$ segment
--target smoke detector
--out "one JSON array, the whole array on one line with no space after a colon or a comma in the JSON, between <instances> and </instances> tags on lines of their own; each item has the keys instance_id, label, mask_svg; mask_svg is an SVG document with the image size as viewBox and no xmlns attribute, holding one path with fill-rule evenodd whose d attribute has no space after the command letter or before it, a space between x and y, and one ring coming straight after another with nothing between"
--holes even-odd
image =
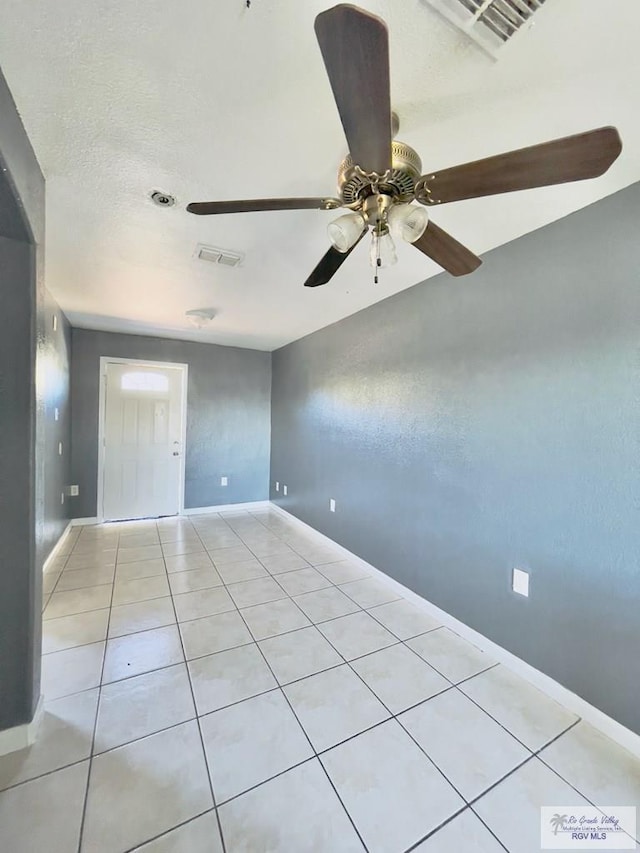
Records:
<instances>
[{"instance_id":1,"label":"smoke detector","mask_svg":"<svg viewBox=\"0 0 640 853\"><path fill-rule=\"evenodd\" d=\"M210 324L216 315L215 309L211 308L202 308L200 309L192 309L185 312L185 315L190 324L196 328L200 329Z\"/></svg>"},{"instance_id":2,"label":"smoke detector","mask_svg":"<svg viewBox=\"0 0 640 853\"><path fill-rule=\"evenodd\" d=\"M238 252L203 244L197 244L194 257L199 260L208 262L227 267L239 267L244 259L244 255Z\"/></svg>"}]
</instances>

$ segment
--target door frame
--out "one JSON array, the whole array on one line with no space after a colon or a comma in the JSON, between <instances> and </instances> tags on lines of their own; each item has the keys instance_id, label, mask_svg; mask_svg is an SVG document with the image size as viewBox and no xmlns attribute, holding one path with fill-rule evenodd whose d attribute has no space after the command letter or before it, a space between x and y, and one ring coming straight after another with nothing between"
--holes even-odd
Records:
<instances>
[{"instance_id":1,"label":"door frame","mask_svg":"<svg viewBox=\"0 0 640 853\"><path fill-rule=\"evenodd\" d=\"M145 359L101 356L99 371L98 447L97 506L97 522L104 523L104 492L105 432L106 400L106 379L107 367L108 363L127 364L142 367L168 368L180 370L182 374L181 419L181 438L182 450L180 462L180 477L178 515L182 515L184 511L186 468L187 397L188 389L188 363L177 363Z\"/></svg>"}]
</instances>

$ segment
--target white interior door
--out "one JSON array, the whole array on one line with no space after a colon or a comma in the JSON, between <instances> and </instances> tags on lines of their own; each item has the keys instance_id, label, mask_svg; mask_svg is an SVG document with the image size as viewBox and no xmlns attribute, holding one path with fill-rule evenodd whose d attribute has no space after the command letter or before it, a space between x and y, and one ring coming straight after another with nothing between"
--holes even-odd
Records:
<instances>
[{"instance_id":1,"label":"white interior door","mask_svg":"<svg viewBox=\"0 0 640 853\"><path fill-rule=\"evenodd\" d=\"M184 371L178 367L153 366L144 364L107 362L104 405L103 516L105 520L128 519L179 514L183 483L182 447L183 425L183 393Z\"/></svg>"}]
</instances>

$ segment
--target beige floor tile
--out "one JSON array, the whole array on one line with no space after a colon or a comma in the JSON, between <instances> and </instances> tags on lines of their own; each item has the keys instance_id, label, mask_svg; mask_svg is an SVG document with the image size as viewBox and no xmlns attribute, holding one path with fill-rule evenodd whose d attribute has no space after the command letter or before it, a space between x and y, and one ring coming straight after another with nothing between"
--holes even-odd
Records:
<instances>
[{"instance_id":1,"label":"beige floor tile","mask_svg":"<svg viewBox=\"0 0 640 853\"><path fill-rule=\"evenodd\" d=\"M283 688L299 720L317 751L321 751L357 734L389 717L389 713L369 689L346 664L289 684Z\"/></svg>"},{"instance_id":2,"label":"beige floor tile","mask_svg":"<svg viewBox=\"0 0 640 853\"><path fill-rule=\"evenodd\" d=\"M114 567L116 560L116 549L109 550L99 550L88 552L77 553L75 550L69 557L64 567L67 571L87 569L95 569L103 567Z\"/></svg>"},{"instance_id":3,"label":"beige floor tile","mask_svg":"<svg viewBox=\"0 0 640 853\"><path fill-rule=\"evenodd\" d=\"M188 593L174 595L174 603L178 619L181 622L204 617L236 609L233 601L224 587L216 587Z\"/></svg>"},{"instance_id":4,"label":"beige floor tile","mask_svg":"<svg viewBox=\"0 0 640 853\"><path fill-rule=\"evenodd\" d=\"M45 610L43 616L45 620L103 608L111 606L112 585L108 584L76 590L53 593Z\"/></svg>"},{"instance_id":5,"label":"beige floor tile","mask_svg":"<svg viewBox=\"0 0 640 853\"><path fill-rule=\"evenodd\" d=\"M108 636L111 638L159 627L167 626L176 622L176 618L173 603L170 597L154 599L113 607L111 613Z\"/></svg>"},{"instance_id":6,"label":"beige floor tile","mask_svg":"<svg viewBox=\"0 0 640 853\"><path fill-rule=\"evenodd\" d=\"M503 847L469 808L415 848L413 853L467 853L504 853Z\"/></svg>"},{"instance_id":7,"label":"beige floor tile","mask_svg":"<svg viewBox=\"0 0 640 853\"><path fill-rule=\"evenodd\" d=\"M172 594L180 594L223 585L223 581L217 571L211 565L211 568L172 573L169 577L169 582Z\"/></svg>"},{"instance_id":8,"label":"beige floor tile","mask_svg":"<svg viewBox=\"0 0 640 853\"><path fill-rule=\"evenodd\" d=\"M341 804L318 761L314 759L295 768L221 806L219 813L227 850L231 853L277 853L350 853L364 853L364 849Z\"/></svg>"},{"instance_id":9,"label":"beige floor tile","mask_svg":"<svg viewBox=\"0 0 640 853\"><path fill-rule=\"evenodd\" d=\"M369 574L366 570L355 564L347 560L341 560L331 563L316 565L317 570L329 580L332 584L342 584L367 578Z\"/></svg>"},{"instance_id":10,"label":"beige floor tile","mask_svg":"<svg viewBox=\"0 0 640 853\"><path fill-rule=\"evenodd\" d=\"M222 566L237 562L242 562L254 558L253 553L245 546L240 544L231 547L213 548L208 548L209 554L218 569Z\"/></svg>"},{"instance_id":11,"label":"beige floor tile","mask_svg":"<svg viewBox=\"0 0 640 853\"><path fill-rule=\"evenodd\" d=\"M180 627L186 656L188 660L247 644L253 642L253 638L240 614L236 610L228 612L181 623Z\"/></svg>"},{"instance_id":12,"label":"beige floor tile","mask_svg":"<svg viewBox=\"0 0 640 853\"><path fill-rule=\"evenodd\" d=\"M108 640L107 644L103 677L104 684L183 662L184 658L181 641L177 626L172 625Z\"/></svg>"},{"instance_id":13,"label":"beige floor tile","mask_svg":"<svg viewBox=\"0 0 640 853\"><path fill-rule=\"evenodd\" d=\"M165 576L165 565L163 559L151 559L127 563L121 563L117 566L116 575L117 581L123 581L156 576Z\"/></svg>"},{"instance_id":14,"label":"beige floor tile","mask_svg":"<svg viewBox=\"0 0 640 853\"><path fill-rule=\"evenodd\" d=\"M401 715L398 719L466 800L470 801L481 795L492 785L530 757L531 753L517 741L503 728L459 691L454 689L440 695Z\"/></svg>"},{"instance_id":15,"label":"beige floor tile","mask_svg":"<svg viewBox=\"0 0 640 853\"><path fill-rule=\"evenodd\" d=\"M274 555L260 557L260 562L266 567L270 574L275 575L295 570L305 569L310 567L309 562L302 557L292 551L288 553L278 553Z\"/></svg>"},{"instance_id":16,"label":"beige floor tile","mask_svg":"<svg viewBox=\"0 0 640 853\"><path fill-rule=\"evenodd\" d=\"M295 597L294 601L302 609L312 622L317 623L349 614L360 610L358 605L336 587L327 588L308 593Z\"/></svg>"},{"instance_id":17,"label":"beige floor tile","mask_svg":"<svg viewBox=\"0 0 640 853\"><path fill-rule=\"evenodd\" d=\"M298 595L327 587L332 584L325 577L313 568L309 568L285 573L278 577L278 582L290 596Z\"/></svg>"},{"instance_id":18,"label":"beige floor tile","mask_svg":"<svg viewBox=\"0 0 640 853\"><path fill-rule=\"evenodd\" d=\"M401 640L406 640L415 636L440 627L440 622L429 614L421 610L410 602L402 599L373 607L367 612Z\"/></svg>"},{"instance_id":19,"label":"beige floor tile","mask_svg":"<svg viewBox=\"0 0 640 853\"><path fill-rule=\"evenodd\" d=\"M474 810L508 850L520 853L540 853L541 807L553 805L564 807L587 805L587 801L537 759L533 758L477 801L474 805Z\"/></svg>"},{"instance_id":20,"label":"beige floor tile","mask_svg":"<svg viewBox=\"0 0 640 853\"><path fill-rule=\"evenodd\" d=\"M67 570L63 571L56 588L56 592L79 589L107 584L111 584L114 580L115 568L114 566L100 568L73 570Z\"/></svg>"},{"instance_id":21,"label":"beige floor tile","mask_svg":"<svg viewBox=\"0 0 640 853\"><path fill-rule=\"evenodd\" d=\"M220 838L217 815L214 809L163 835L159 838L135 849L134 853L223 853L222 843Z\"/></svg>"},{"instance_id":22,"label":"beige floor tile","mask_svg":"<svg viewBox=\"0 0 640 853\"><path fill-rule=\"evenodd\" d=\"M312 626L263 640L259 644L279 683L284 684L342 664L342 658L320 633L317 628Z\"/></svg>"},{"instance_id":23,"label":"beige floor tile","mask_svg":"<svg viewBox=\"0 0 640 853\"><path fill-rule=\"evenodd\" d=\"M42 639L42 653L47 654L78 646L94 643L106 639L109 616L110 610L106 609L90 611L54 619L50 619L43 622Z\"/></svg>"},{"instance_id":24,"label":"beige floor tile","mask_svg":"<svg viewBox=\"0 0 640 853\"><path fill-rule=\"evenodd\" d=\"M194 532L194 536L185 537L173 542L166 542L162 543L162 550L165 557L170 557L194 553L205 553L205 548L198 536Z\"/></svg>"},{"instance_id":25,"label":"beige floor tile","mask_svg":"<svg viewBox=\"0 0 640 853\"><path fill-rule=\"evenodd\" d=\"M274 690L202 717L200 723L216 800L219 804L313 756L313 751L304 733L281 692Z\"/></svg>"},{"instance_id":26,"label":"beige floor tile","mask_svg":"<svg viewBox=\"0 0 640 853\"><path fill-rule=\"evenodd\" d=\"M88 758L90 754L98 699L98 689L93 689L45 703L36 741L32 746L0 757L0 790L34 778ZM0 845L0 849L10 851Z\"/></svg>"},{"instance_id":27,"label":"beige floor tile","mask_svg":"<svg viewBox=\"0 0 640 853\"><path fill-rule=\"evenodd\" d=\"M209 809L213 804L203 751L197 723L192 721L142 739L97 756L93 760L88 792L83 839L83 853L122 853Z\"/></svg>"},{"instance_id":28,"label":"beige floor tile","mask_svg":"<svg viewBox=\"0 0 640 853\"><path fill-rule=\"evenodd\" d=\"M396 714L449 688L451 684L404 645L399 644L352 661L352 665L354 669L392 713Z\"/></svg>"},{"instance_id":29,"label":"beige floor tile","mask_svg":"<svg viewBox=\"0 0 640 853\"><path fill-rule=\"evenodd\" d=\"M44 656L42 660L41 690L48 701L99 686L105 645L104 641L52 653Z\"/></svg>"},{"instance_id":30,"label":"beige floor tile","mask_svg":"<svg viewBox=\"0 0 640 853\"><path fill-rule=\"evenodd\" d=\"M77 851L89 763L85 761L7 790L0 793L0 850L12 853L69 853Z\"/></svg>"},{"instance_id":31,"label":"beige floor tile","mask_svg":"<svg viewBox=\"0 0 640 853\"><path fill-rule=\"evenodd\" d=\"M368 578L355 581L340 585L340 589L363 608L368 608L395 600L400 599L400 595L395 592L391 587L374 578Z\"/></svg>"},{"instance_id":32,"label":"beige floor tile","mask_svg":"<svg viewBox=\"0 0 640 853\"><path fill-rule=\"evenodd\" d=\"M460 689L478 704L531 750L537 750L564 731L577 720L577 716L502 666L497 666L461 684Z\"/></svg>"},{"instance_id":33,"label":"beige floor tile","mask_svg":"<svg viewBox=\"0 0 640 853\"><path fill-rule=\"evenodd\" d=\"M329 641L345 659L350 660L361 656L398 643L397 638L365 612L361 611L319 624L319 629Z\"/></svg>"},{"instance_id":34,"label":"beige floor tile","mask_svg":"<svg viewBox=\"0 0 640 853\"><path fill-rule=\"evenodd\" d=\"M261 640L279 634L307 626L311 624L305 615L289 597L279 600L247 608L242 610L242 615L256 640Z\"/></svg>"},{"instance_id":35,"label":"beige floor tile","mask_svg":"<svg viewBox=\"0 0 640 853\"><path fill-rule=\"evenodd\" d=\"M113 683L104 685L101 692L95 737L95 753L102 752L194 718L195 710L186 665L179 664Z\"/></svg>"},{"instance_id":36,"label":"beige floor tile","mask_svg":"<svg viewBox=\"0 0 640 853\"><path fill-rule=\"evenodd\" d=\"M124 547L121 545L118 550L117 559L118 564L145 560L162 558L163 554L159 543L140 547Z\"/></svg>"},{"instance_id":37,"label":"beige floor tile","mask_svg":"<svg viewBox=\"0 0 640 853\"><path fill-rule=\"evenodd\" d=\"M151 546L159 543L159 537L156 530L150 530L146 532L130 533L124 532L120 534L119 543L120 548L126 549Z\"/></svg>"},{"instance_id":38,"label":"beige floor tile","mask_svg":"<svg viewBox=\"0 0 640 853\"><path fill-rule=\"evenodd\" d=\"M266 577L229 585L227 588L230 594L239 608L243 608L265 603L283 598L287 598L287 594L272 577Z\"/></svg>"},{"instance_id":39,"label":"beige floor tile","mask_svg":"<svg viewBox=\"0 0 640 853\"><path fill-rule=\"evenodd\" d=\"M218 566L218 571L226 584L238 583L263 577L268 577L268 572L257 559L253 559L244 561Z\"/></svg>"},{"instance_id":40,"label":"beige floor tile","mask_svg":"<svg viewBox=\"0 0 640 853\"><path fill-rule=\"evenodd\" d=\"M275 688L277 684L257 646L253 644L221 652L188 662L198 713L202 715Z\"/></svg>"},{"instance_id":41,"label":"beige floor tile","mask_svg":"<svg viewBox=\"0 0 640 853\"><path fill-rule=\"evenodd\" d=\"M213 569L213 562L206 552L180 555L165 558L166 567L168 573L187 571L199 569Z\"/></svg>"},{"instance_id":42,"label":"beige floor tile","mask_svg":"<svg viewBox=\"0 0 640 853\"><path fill-rule=\"evenodd\" d=\"M407 645L451 681L457 683L481 672L496 664L494 660L488 655L447 628L442 627L407 641Z\"/></svg>"},{"instance_id":43,"label":"beige floor tile","mask_svg":"<svg viewBox=\"0 0 640 853\"><path fill-rule=\"evenodd\" d=\"M321 759L340 797L371 853L387 853L406 850L466 804L395 720L391 720L323 754Z\"/></svg>"},{"instance_id":44,"label":"beige floor tile","mask_svg":"<svg viewBox=\"0 0 640 853\"><path fill-rule=\"evenodd\" d=\"M159 575L157 576L147 577L129 580L116 580L113 593L113 605L116 606L133 603L139 601L169 596L170 592L168 581L166 575Z\"/></svg>"}]
</instances>

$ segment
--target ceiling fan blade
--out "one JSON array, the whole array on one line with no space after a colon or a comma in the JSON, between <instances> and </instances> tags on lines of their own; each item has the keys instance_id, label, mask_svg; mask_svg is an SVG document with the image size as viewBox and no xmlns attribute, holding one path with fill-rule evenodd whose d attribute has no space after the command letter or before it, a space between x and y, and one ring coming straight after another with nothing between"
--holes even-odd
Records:
<instances>
[{"instance_id":1,"label":"ceiling fan blade","mask_svg":"<svg viewBox=\"0 0 640 853\"><path fill-rule=\"evenodd\" d=\"M598 177L606 171L620 154L622 144L617 130L611 126L597 129L465 164L423 176L416 187L416 196L422 203L430 205Z\"/></svg>"},{"instance_id":2,"label":"ceiling fan blade","mask_svg":"<svg viewBox=\"0 0 640 853\"><path fill-rule=\"evenodd\" d=\"M482 261L468 249L434 223L430 221L423 235L412 244L454 276L461 276L472 272L480 266Z\"/></svg>"},{"instance_id":3,"label":"ceiling fan blade","mask_svg":"<svg viewBox=\"0 0 640 853\"><path fill-rule=\"evenodd\" d=\"M364 229L361 235L353 246L345 253L340 252L332 246L322 258L318 264L314 269L304 284L305 287L316 287L328 283L333 276L366 234L368 229Z\"/></svg>"},{"instance_id":4,"label":"ceiling fan blade","mask_svg":"<svg viewBox=\"0 0 640 853\"><path fill-rule=\"evenodd\" d=\"M223 214L262 211L314 209L328 210L335 209L342 206L342 202L338 199L328 198L284 198L280 199L263 199L205 202L195 202L187 205L187 212L199 215Z\"/></svg>"},{"instance_id":5,"label":"ceiling fan blade","mask_svg":"<svg viewBox=\"0 0 640 853\"><path fill-rule=\"evenodd\" d=\"M341 4L318 15L315 20L315 31L353 161L364 171L382 174L391 167L391 119L388 32L386 25L380 18L349 4Z\"/></svg>"}]
</instances>

